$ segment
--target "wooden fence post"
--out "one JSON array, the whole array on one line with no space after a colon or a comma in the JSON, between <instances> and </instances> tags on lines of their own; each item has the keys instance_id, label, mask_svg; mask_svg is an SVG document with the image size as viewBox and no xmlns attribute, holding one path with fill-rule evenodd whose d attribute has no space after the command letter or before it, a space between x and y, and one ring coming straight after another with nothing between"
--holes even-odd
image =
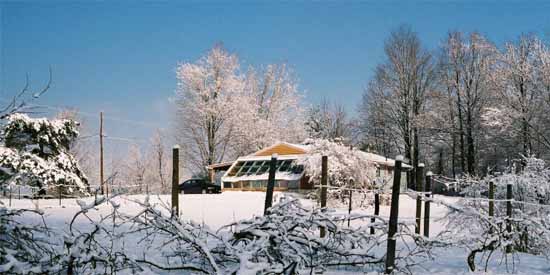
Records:
<instances>
[{"instance_id":1,"label":"wooden fence post","mask_svg":"<svg viewBox=\"0 0 550 275\"><path fill-rule=\"evenodd\" d=\"M429 227L430 219L430 203L429 199L431 198L432 186L432 179L433 173L429 170L426 174L426 181L425 190L426 194L425 196L427 200L425 201L424 226L424 236L428 238L429 238L429 233L430 225Z\"/></svg>"},{"instance_id":2,"label":"wooden fence post","mask_svg":"<svg viewBox=\"0 0 550 275\"><path fill-rule=\"evenodd\" d=\"M18 198L20 201L21 197L21 186L18 186Z\"/></svg>"},{"instance_id":3,"label":"wooden fence post","mask_svg":"<svg viewBox=\"0 0 550 275\"><path fill-rule=\"evenodd\" d=\"M350 227L350 218L352 217L350 217L352 209L352 198L353 190L350 189L349 192L349 197L348 214L348 227Z\"/></svg>"},{"instance_id":4,"label":"wooden fence post","mask_svg":"<svg viewBox=\"0 0 550 275\"><path fill-rule=\"evenodd\" d=\"M175 145L173 148L172 175L172 186L171 207L171 217L178 216L179 216L179 145Z\"/></svg>"},{"instance_id":5,"label":"wooden fence post","mask_svg":"<svg viewBox=\"0 0 550 275\"><path fill-rule=\"evenodd\" d=\"M374 214L375 216L379 216L380 206L380 197L378 192L376 189L374 196ZM370 230L370 234L374 235L375 233L375 228L371 226ZM373 223L377 220L375 218L371 218L371 223Z\"/></svg>"},{"instance_id":6,"label":"wooden fence post","mask_svg":"<svg viewBox=\"0 0 550 275\"><path fill-rule=\"evenodd\" d=\"M421 224L422 202L422 195L421 195L417 193L416 204L416 220L415 233L417 234L421 234ZM422 192L424 188L423 187L423 175L424 165L423 163L419 163L417 168L416 171L416 179L415 184L416 182L416 191L418 192Z\"/></svg>"},{"instance_id":7,"label":"wooden fence post","mask_svg":"<svg viewBox=\"0 0 550 275\"><path fill-rule=\"evenodd\" d=\"M489 199L489 210L488 208L489 215L491 218L494 217L494 184L492 180L489 183L489 195L488 193Z\"/></svg>"},{"instance_id":8,"label":"wooden fence post","mask_svg":"<svg viewBox=\"0 0 550 275\"><path fill-rule=\"evenodd\" d=\"M268 181L266 191L266 196L264 206L264 215L266 215L268 211L268 209L272 206L273 194L275 183L276 178L277 158L278 158L277 154L272 154L269 168Z\"/></svg>"},{"instance_id":9,"label":"wooden fence post","mask_svg":"<svg viewBox=\"0 0 550 275\"><path fill-rule=\"evenodd\" d=\"M392 273L395 266L395 258L396 246L395 233L397 232L399 207L399 201L401 178L401 169L403 158L402 156L397 156L395 160L394 174L392 190L391 204L389 224L387 244L386 266L385 273L388 274Z\"/></svg>"},{"instance_id":10,"label":"wooden fence post","mask_svg":"<svg viewBox=\"0 0 550 275\"><path fill-rule=\"evenodd\" d=\"M508 234L512 235L511 234L512 230L512 225L511 221L512 217L512 201L513 197L512 190L512 182L508 182L507 185L507 197L506 210L507 216L508 218L506 227ZM506 249L507 254L512 252L512 245L508 245Z\"/></svg>"},{"instance_id":11,"label":"wooden fence post","mask_svg":"<svg viewBox=\"0 0 550 275\"><path fill-rule=\"evenodd\" d=\"M12 185L9 185L9 205L11 208L12 202Z\"/></svg>"},{"instance_id":12,"label":"wooden fence post","mask_svg":"<svg viewBox=\"0 0 550 275\"><path fill-rule=\"evenodd\" d=\"M326 207L327 201L327 195L328 175L328 157L326 156L322 156L322 163L321 184L321 208L323 212ZM326 233L326 229L322 226L320 229L320 237L325 237Z\"/></svg>"},{"instance_id":13,"label":"wooden fence post","mask_svg":"<svg viewBox=\"0 0 550 275\"><path fill-rule=\"evenodd\" d=\"M58 185L58 190L59 202L59 206L61 206L62 202L62 194L61 185Z\"/></svg>"}]
</instances>

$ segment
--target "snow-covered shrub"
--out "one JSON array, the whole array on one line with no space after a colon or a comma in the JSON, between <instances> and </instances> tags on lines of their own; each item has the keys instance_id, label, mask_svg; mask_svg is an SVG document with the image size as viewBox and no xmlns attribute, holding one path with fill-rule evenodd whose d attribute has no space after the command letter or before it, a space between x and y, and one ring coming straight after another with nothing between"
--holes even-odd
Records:
<instances>
[{"instance_id":1,"label":"snow-covered shrub","mask_svg":"<svg viewBox=\"0 0 550 275\"><path fill-rule=\"evenodd\" d=\"M486 270L489 258L495 254L486 252L500 251L504 254L508 251L517 251L549 257L550 253L550 194L550 171L542 160L532 157L527 157L523 159L525 165L522 170L515 173L515 166L511 167L505 173L495 176L490 176L483 179L467 178L462 181L468 183L462 194L466 196L456 205L446 205L452 210L449 215L448 231L443 234L443 238L457 245L466 247L470 252L468 263L471 269L475 270L475 258L477 253L481 253ZM493 182L495 187L494 217L489 217L488 204L489 182ZM512 219L508 218L506 211L506 193L508 184L512 184ZM510 224L510 233L507 229Z\"/></svg>"},{"instance_id":2,"label":"snow-covered shrub","mask_svg":"<svg viewBox=\"0 0 550 275\"><path fill-rule=\"evenodd\" d=\"M322 156L328 156L328 181L330 186L339 187L349 187L362 189L365 188L375 188L374 184L376 176L376 170L377 164L368 159L366 153L354 148L345 145L337 141L331 141L324 139L309 139L304 143L308 147L309 153L298 159L298 163L304 167L306 176L318 186L321 181L321 172ZM347 192L342 189L329 189L329 195L334 198L341 198L345 196Z\"/></svg>"},{"instance_id":3,"label":"snow-covered shrub","mask_svg":"<svg viewBox=\"0 0 550 275\"><path fill-rule=\"evenodd\" d=\"M48 267L50 266L53 254L52 246L49 242L50 233L45 225L41 212L31 210L15 209L9 209L5 207L0 202L0 274L39 274L48 273ZM36 215L41 222L40 224L30 225L19 221L25 215Z\"/></svg>"},{"instance_id":4,"label":"snow-covered shrub","mask_svg":"<svg viewBox=\"0 0 550 275\"><path fill-rule=\"evenodd\" d=\"M4 144L0 146L0 184L10 184L27 185L39 187L43 193L53 192L57 194L59 188L66 194L79 194L86 193L88 185L86 177L81 170L76 160L68 153L70 144L78 135L76 122L69 120L63 120L33 119L24 114L14 114L8 117L8 121L2 130L2 135Z\"/></svg>"},{"instance_id":5,"label":"snow-covered shrub","mask_svg":"<svg viewBox=\"0 0 550 275\"><path fill-rule=\"evenodd\" d=\"M150 273L172 271L178 272L212 274L309 274L313 271L325 270L329 271L343 268L355 271L383 271L387 238L387 221L377 216L365 215L344 215L328 210L312 210L301 205L298 199L283 196L280 202L272 207L267 215L233 223L214 232L204 225L170 217L169 210L150 204L148 198L143 201L133 201L141 207L136 215L128 215L118 212L116 203L112 203L112 214L97 218L95 214L87 215L98 205L112 200L103 198L92 204L81 204L82 209L73 220L83 215L93 225L79 232L71 226L70 233L64 240L68 250L59 266L63 267L60 272L67 271L69 267L77 274L84 273L125 271ZM434 243L409 231L407 226L400 224L396 238L408 244L398 247L396 266L398 271L408 272L410 268L430 257L430 250ZM321 226L326 228L327 234L325 238L319 238L319 230ZM349 217L355 226L349 227L344 224ZM371 226L377 230L375 234L370 233Z\"/></svg>"}]
</instances>

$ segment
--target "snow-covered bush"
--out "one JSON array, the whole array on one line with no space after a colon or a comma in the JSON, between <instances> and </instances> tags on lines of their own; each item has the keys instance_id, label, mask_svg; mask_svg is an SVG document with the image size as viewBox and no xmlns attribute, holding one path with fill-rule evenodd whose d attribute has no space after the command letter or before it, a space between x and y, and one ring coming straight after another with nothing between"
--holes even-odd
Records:
<instances>
[{"instance_id":1,"label":"snow-covered bush","mask_svg":"<svg viewBox=\"0 0 550 275\"><path fill-rule=\"evenodd\" d=\"M3 206L0 201L0 274L40 274L47 273L48 267L51 263L52 257L54 255L52 247L49 241L50 233L45 225L43 218L42 213L34 210L13 209L9 209ZM39 224L26 224L19 220L25 215L29 215L38 216Z\"/></svg>"},{"instance_id":2,"label":"snow-covered bush","mask_svg":"<svg viewBox=\"0 0 550 275\"><path fill-rule=\"evenodd\" d=\"M321 183L322 163L322 156L328 156L328 181L330 186L339 187L343 188L348 187L363 189L364 188L375 188L376 170L377 164L368 159L366 153L337 141L331 141L324 139L308 139L305 143L308 148L309 153L298 159L298 163L304 167L306 176L317 185ZM334 197L339 198L344 197L347 192L342 189L329 189L329 193Z\"/></svg>"},{"instance_id":3,"label":"snow-covered bush","mask_svg":"<svg viewBox=\"0 0 550 275\"><path fill-rule=\"evenodd\" d=\"M96 202L89 204L81 203L82 210L72 220L84 217L93 225L77 231L72 225L64 241L69 251L60 255L59 272L66 272L70 269L77 274L86 273L108 273L122 271L148 273L172 271L199 274L306 274L323 270L329 271L342 268L355 271L382 271L384 267L388 222L377 216L355 214L350 216L331 211L312 210L301 205L296 198L284 197L270 209L268 214L248 220L242 220L213 231L206 226L181 219L170 217L169 209L150 204L148 198L143 201L133 201L139 205L137 214L129 215L119 212L117 203L103 197ZM410 267L417 265L428 258L434 243L409 231L407 226L400 224L396 238L408 244L398 247L396 267L399 272L408 272ZM92 212L99 204L111 202L112 212L108 215L99 216ZM319 227L326 227L327 235L323 238L319 237ZM348 218L357 226L349 227L345 225ZM370 233L371 227L377 229L375 234Z\"/></svg>"},{"instance_id":4,"label":"snow-covered bush","mask_svg":"<svg viewBox=\"0 0 550 275\"><path fill-rule=\"evenodd\" d=\"M87 192L88 183L76 160L68 153L70 144L78 136L77 123L70 120L49 120L44 118L38 119L31 118L24 114L12 114L8 119L2 130L3 145L0 145L0 184L8 184L27 185L39 187L42 194L50 192L58 193L57 187L61 189L64 194L82 194Z\"/></svg>"},{"instance_id":5,"label":"snow-covered bush","mask_svg":"<svg viewBox=\"0 0 550 275\"><path fill-rule=\"evenodd\" d=\"M475 271L476 254L480 253L486 269L490 257L494 255L493 251L499 251L504 255L511 251L516 251L539 255L550 256L550 195L550 171L543 160L532 157L525 157L523 170L516 172L515 165L509 168L507 172L496 176L490 176L483 179L467 178L461 182L467 182L467 186L462 193L466 196L456 205L447 205L450 210L449 216L448 231L441 236L446 240L456 245L466 247L470 252L468 263L471 269ZM489 182L493 182L495 187L494 217L489 217L488 204ZM506 193L508 184L512 184L512 218L508 217L506 211Z\"/></svg>"}]
</instances>

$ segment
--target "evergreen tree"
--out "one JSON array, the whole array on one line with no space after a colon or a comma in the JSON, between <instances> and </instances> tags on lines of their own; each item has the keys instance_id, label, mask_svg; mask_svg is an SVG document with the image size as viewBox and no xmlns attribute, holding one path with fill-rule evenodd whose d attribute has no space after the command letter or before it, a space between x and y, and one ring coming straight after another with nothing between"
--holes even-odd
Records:
<instances>
[{"instance_id":1,"label":"evergreen tree","mask_svg":"<svg viewBox=\"0 0 550 275\"><path fill-rule=\"evenodd\" d=\"M16 113L9 116L2 130L3 144L0 145L0 184L27 185L39 188L39 194L53 193L57 194L60 187L63 194L85 194L88 190L88 181L75 159L69 152L70 145L78 137L77 122L70 120L50 120L43 118L31 118L24 114Z\"/></svg>"}]
</instances>

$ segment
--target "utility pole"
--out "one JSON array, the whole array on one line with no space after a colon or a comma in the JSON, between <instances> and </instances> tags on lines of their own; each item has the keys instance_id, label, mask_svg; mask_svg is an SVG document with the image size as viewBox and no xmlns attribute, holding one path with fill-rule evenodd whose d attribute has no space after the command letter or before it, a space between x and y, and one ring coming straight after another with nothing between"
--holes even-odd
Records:
<instances>
[{"instance_id":1,"label":"utility pole","mask_svg":"<svg viewBox=\"0 0 550 275\"><path fill-rule=\"evenodd\" d=\"M100 183L101 193L104 195L108 195L108 191L105 185L104 178L104 166L103 143L103 113L101 110L100 115L100 131L99 135L100 143Z\"/></svg>"},{"instance_id":2,"label":"utility pole","mask_svg":"<svg viewBox=\"0 0 550 275\"><path fill-rule=\"evenodd\" d=\"M172 152L172 181L171 204L171 218L179 217L179 191L180 193L179 184L179 149L180 149L179 145L174 145Z\"/></svg>"}]
</instances>

